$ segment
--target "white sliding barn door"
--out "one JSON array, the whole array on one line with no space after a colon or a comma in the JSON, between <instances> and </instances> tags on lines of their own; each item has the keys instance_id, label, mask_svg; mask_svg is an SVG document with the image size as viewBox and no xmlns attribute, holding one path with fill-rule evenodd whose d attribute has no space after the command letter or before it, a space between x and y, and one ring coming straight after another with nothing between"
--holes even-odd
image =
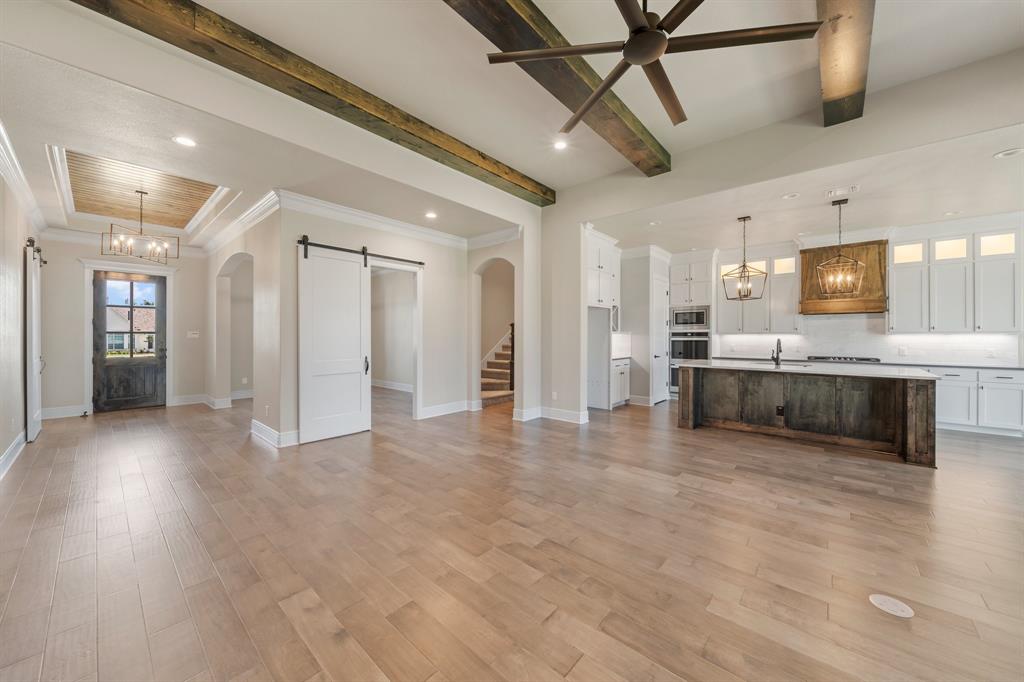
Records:
<instances>
[{"instance_id":1,"label":"white sliding barn door","mask_svg":"<svg viewBox=\"0 0 1024 682\"><path fill-rule=\"evenodd\" d=\"M299 398L299 443L305 443L367 430L371 426L370 356L370 269L363 266L363 256L313 247L308 248L308 258L303 258L303 247L298 248L299 296L298 336Z\"/></svg>"},{"instance_id":2,"label":"white sliding barn door","mask_svg":"<svg viewBox=\"0 0 1024 682\"><path fill-rule=\"evenodd\" d=\"M26 441L31 442L37 438L41 429L41 373L43 368L41 350L41 303L40 280L41 255L35 252L33 247L25 247L26 280L25 285L25 333L26 350L25 354L26 390Z\"/></svg>"}]
</instances>

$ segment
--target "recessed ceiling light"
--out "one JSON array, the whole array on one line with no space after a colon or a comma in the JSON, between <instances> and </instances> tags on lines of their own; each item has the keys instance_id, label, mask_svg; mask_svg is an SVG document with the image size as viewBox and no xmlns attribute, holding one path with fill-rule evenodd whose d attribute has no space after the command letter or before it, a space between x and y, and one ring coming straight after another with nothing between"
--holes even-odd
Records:
<instances>
[{"instance_id":1,"label":"recessed ceiling light","mask_svg":"<svg viewBox=\"0 0 1024 682\"><path fill-rule=\"evenodd\" d=\"M797 198L801 195L797 192L793 192L791 193L783 194L781 198L785 200L789 200Z\"/></svg>"},{"instance_id":2,"label":"recessed ceiling light","mask_svg":"<svg viewBox=\"0 0 1024 682\"><path fill-rule=\"evenodd\" d=\"M943 214L947 217L951 217L959 215L963 212L961 211L958 210L954 211L947 211Z\"/></svg>"},{"instance_id":3,"label":"recessed ceiling light","mask_svg":"<svg viewBox=\"0 0 1024 682\"><path fill-rule=\"evenodd\" d=\"M562 150L566 149L568 145L566 140L562 139L557 139L553 144L554 149L558 150Z\"/></svg>"},{"instance_id":4,"label":"recessed ceiling light","mask_svg":"<svg viewBox=\"0 0 1024 682\"><path fill-rule=\"evenodd\" d=\"M993 155L993 158L1000 159L1011 158L1019 155L1024 154L1024 148L1019 147L1017 148L1012 148L1001 151Z\"/></svg>"},{"instance_id":5,"label":"recessed ceiling light","mask_svg":"<svg viewBox=\"0 0 1024 682\"><path fill-rule=\"evenodd\" d=\"M188 147L196 147L196 141L188 137L182 136L176 136L172 138L174 142L180 145Z\"/></svg>"},{"instance_id":6,"label":"recessed ceiling light","mask_svg":"<svg viewBox=\"0 0 1024 682\"><path fill-rule=\"evenodd\" d=\"M433 219L437 218L437 213L433 211L429 211L425 213L425 217L428 219Z\"/></svg>"}]
</instances>

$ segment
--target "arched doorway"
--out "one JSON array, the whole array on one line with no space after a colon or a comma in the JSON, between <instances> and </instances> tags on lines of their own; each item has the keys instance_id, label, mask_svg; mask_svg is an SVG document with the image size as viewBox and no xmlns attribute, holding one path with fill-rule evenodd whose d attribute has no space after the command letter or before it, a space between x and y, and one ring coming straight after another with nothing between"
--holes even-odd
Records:
<instances>
[{"instance_id":1,"label":"arched doorway","mask_svg":"<svg viewBox=\"0 0 1024 682\"><path fill-rule=\"evenodd\" d=\"M516 387L515 313L516 273L514 264L505 258L495 257L480 264L475 271L479 287L480 314L478 320L479 343L471 350L480 361L478 377L480 406L485 408L505 406L498 409L508 410L510 418Z\"/></svg>"},{"instance_id":2,"label":"arched doorway","mask_svg":"<svg viewBox=\"0 0 1024 682\"><path fill-rule=\"evenodd\" d=\"M252 254L241 252L232 255L224 262L217 273L216 282L217 293L215 311L215 384L213 398L216 407L250 407L254 389L253 265Z\"/></svg>"}]
</instances>

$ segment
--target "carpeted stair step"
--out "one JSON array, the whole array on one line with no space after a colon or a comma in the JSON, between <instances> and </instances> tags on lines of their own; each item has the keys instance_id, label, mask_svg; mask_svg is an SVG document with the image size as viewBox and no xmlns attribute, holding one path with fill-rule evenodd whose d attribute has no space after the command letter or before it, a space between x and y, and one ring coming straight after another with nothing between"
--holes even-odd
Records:
<instances>
[{"instance_id":1,"label":"carpeted stair step","mask_svg":"<svg viewBox=\"0 0 1024 682\"><path fill-rule=\"evenodd\" d=\"M502 380L508 381L510 376L510 370L506 368L506 369L487 368L480 371L483 378L501 379Z\"/></svg>"},{"instance_id":2,"label":"carpeted stair step","mask_svg":"<svg viewBox=\"0 0 1024 682\"><path fill-rule=\"evenodd\" d=\"M509 390L485 390L481 392L481 401L483 406L487 406L499 403L509 402L514 400L514 392Z\"/></svg>"},{"instance_id":3,"label":"carpeted stair step","mask_svg":"<svg viewBox=\"0 0 1024 682\"><path fill-rule=\"evenodd\" d=\"M509 380L507 379L481 378L481 391L502 391L509 390Z\"/></svg>"}]
</instances>

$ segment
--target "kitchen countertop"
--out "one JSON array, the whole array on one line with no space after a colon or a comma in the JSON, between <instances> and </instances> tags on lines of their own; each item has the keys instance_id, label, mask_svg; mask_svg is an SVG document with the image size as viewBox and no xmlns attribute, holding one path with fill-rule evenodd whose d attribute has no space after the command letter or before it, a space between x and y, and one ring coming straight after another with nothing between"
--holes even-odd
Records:
<instances>
[{"instance_id":1,"label":"kitchen countertop","mask_svg":"<svg viewBox=\"0 0 1024 682\"><path fill-rule=\"evenodd\" d=\"M783 360L781 367L776 368L770 360L743 360L716 359L712 360L679 360L677 366L707 369L721 369L842 376L850 376L876 378L934 380L940 379L936 375L916 367L894 367L877 363L856 363L810 362L795 360Z\"/></svg>"},{"instance_id":2,"label":"kitchen countertop","mask_svg":"<svg viewBox=\"0 0 1024 682\"><path fill-rule=\"evenodd\" d=\"M914 367L956 368L1003 371L1018 371L1024 369L1024 367L985 365L957 364L943 363L929 363L925 362L915 363L906 363L881 361L876 363L854 363L857 364L869 364L873 366ZM763 361L763 358L738 357L733 358L717 356L713 360ZM803 363L812 362L805 359L792 359L784 358L783 362L792 362ZM838 363L830 362L825 364L855 364L853 363Z\"/></svg>"}]
</instances>

